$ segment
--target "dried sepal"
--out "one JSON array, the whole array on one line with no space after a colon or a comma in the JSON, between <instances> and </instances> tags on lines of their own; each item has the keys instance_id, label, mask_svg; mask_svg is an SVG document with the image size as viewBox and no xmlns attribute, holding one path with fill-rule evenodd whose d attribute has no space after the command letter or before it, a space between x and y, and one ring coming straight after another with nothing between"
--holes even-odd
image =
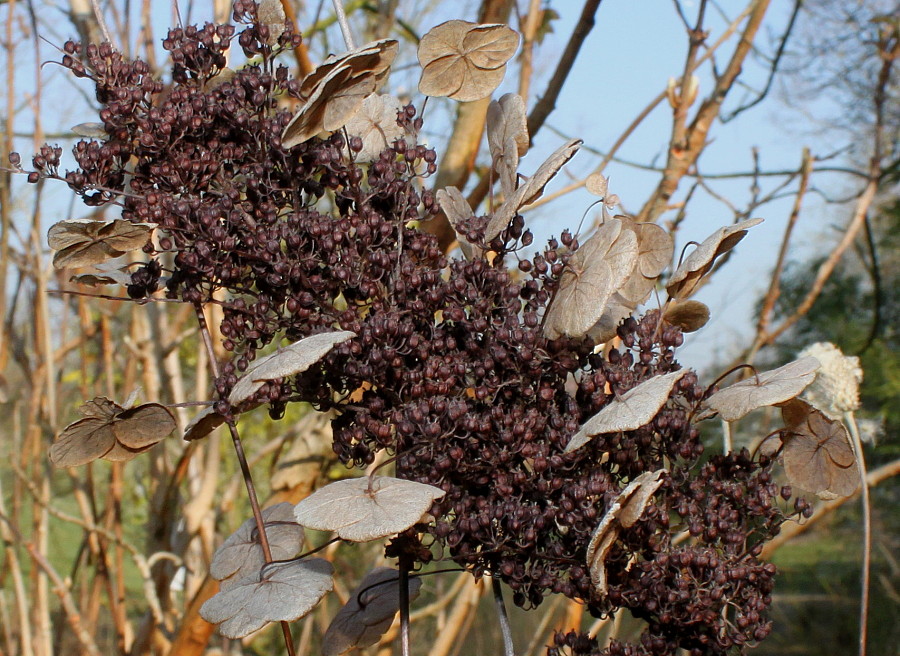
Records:
<instances>
[{"instance_id":1,"label":"dried sepal","mask_svg":"<svg viewBox=\"0 0 900 656\"><path fill-rule=\"evenodd\" d=\"M471 260L475 252L476 247L471 244L466 240L461 231L462 224L474 217L474 212L468 202L459 189L452 185L436 191L436 199L449 222L456 232L460 248L467 260Z\"/></svg>"},{"instance_id":2,"label":"dried sepal","mask_svg":"<svg viewBox=\"0 0 900 656\"><path fill-rule=\"evenodd\" d=\"M459 20L451 20L434 27L422 37L418 49L418 60L423 69L418 89L424 94L431 96L446 96L462 102L477 100L489 96L499 85L505 74L505 65L518 49L519 35L505 24L485 24L481 25Z\"/></svg>"},{"instance_id":3,"label":"dried sepal","mask_svg":"<svg viewBox=\"0 0 900 656\"><path fill-rule=\"evenodd\" d=\"M355 648L359 649L374 644L390 627L396 614L399 610L399 575L396 569L385 567L377 567L367 573L355 590L350 594L347 602L338 612L332 620L322 640L322 656L338 656ZM409 600L413 601L418 597L421 586L421 578L408 578Z\"/></svg>"},{"instance_id":4,"label":"dried sepal","mask_svg":"<svg viewBox=\"0 0 900 656\"><path fill-rule=\"evenodd\" d=\"M808 386L812 383L820 366L819 361L813 357L805 357L769 371L760 373L716 392L706 400L705 405L712 411L727 421L734 421L743 417L750 412L758 408L780 404L796 397Z\"/></svg>"},{"instance_id":5,"label":"dried sepal","mask_svg":"<svg viewBox=\"0 0 900 656\"><path fill-rule=\"evenodd\" d=\"M78 411L85 417L65 427L49 451L49 459L56 467L71 467L85 464L99 458L104 458L111 461L126 461L151 448L174 430L176 423L169 410L159 404L151 403L127 409L104 397L97 397L81 405Z\"/></svg>"},{"instance_id":6,"label":"dried sepal","mask_svg":"<svg viewBox=\"0 0 900 656\"><path fill-rule=\"evenodd\" d=\"M632 315L637 305L623 297L620 292L615 292L609 298L600 317L594 325L585 333L596 344L607 342L617 335L617 329L622 320Z\"/></svg>"},{"instance_id":7,"label":"dried sepal","mask_svg":"<svg viewBox=\"0 0 900 656\"><path fill-rule=\"evenodd\" d=\"M121 271L103 271L103 272L79 274L71 276L69 280L74 283L92 287L108 285L117 285L126 286L131 284L131 276Z\"/></svg>"},{"instance_id":8,"label":"dried sepal","mask_svg":"<svg viewBox=\"0 0 900 656\"><path fill-rule=\"evenodd\" d=\"M675 244L668 232L656 224L636 221L624 215L615 215L615 219L622 221L623 227L635 233L638 245L637 262L625 283L618 289L620 295L636 308L640 304L646 302L655 286L659 275L671 260Z\"/></svg>"},{"instance_id":9,"label":"dried sepal","mask_svg":"<svg viewBox=\"0 0 900 656\"><path fill-rule=\"evenodd\" d=\"M398 112L402 110L402 105L399 99L393 96L384 94L372 94L365 99L360 109L345 125L348 135L360 137L363 143L363 147L355 156L356 160L362 162L371 162L386 148L390 146L398 139L404 136L404 129L397 123Z\"/></svg>"},{"instance_id":10,"label":"dried sepal","mask_svg":"<svg viewBox=\"0 0 900 656\"><path fill-rule=\"evenodd\" d=\"M320 132L341 129L359 110L365 99L376 90L386 75L398 49L397 41L390 39L383 39L347 52L342 55L329 57L302 81L299 92L302 105L281 134L282 147L290 148L308 140Z\"/></svg>"},{"instance_id":11,"label":"dried sepal","mask_svg":"<svg viewBox=\"0 0 900 656\"><path fill-rule=\"evenodd\" d=\"M840 421L834 420L804 401L794 399L782 406L782 414L786 427L781 436L783 444L783 461L786 475L791 483L824 499L851 496L860 485L860 473L855 453L847 430Z\"/></svg>"},{"instance_id":12,"label":"dried sepal","mask_svg":"<svg viewBox=\"0 0 900 656\"><path fill-rule=\"evenodd\" d=\"M517 94L509 93L490 103L487 113L487 139L492 158L493 168L498 176L504 197L508 197L515 191L519 158L527 152L529 144L524 100Z\"/></svg>"},{"instance_id":13,"label":"dried sepal","mask_svg":"<svg viewBox=\"0 0 900 656\"><path fill-rule=\"evenodd\" d=\"M103 140L109 139L109 135L106 131L103 123L93 122L86 122L75 125L70 130L76 135L85 138Z\"/></svg>"},{"instance_id":14,"label":"dried sepal","mask_svg":"<svg viewBox=\"0 0 900 656\"><path fill-rule=\"evenodd\" d=\"M214 430L225 423L225 417L214 410L214 406L209 406L196 415L186 426L183 438L186 441L193 441L207 436Z\"/></svg>"},{"instance_id":15,"label":"dried sepal","mask_svg":"<svg viewBox=\"0 0 900 656\"><path fill-rule=\"evenodd\" d=\"M663 317L665 321L681 329L682 332L687 333L694 332L705 326L710 317L710 310L705 304L699 301L689 300L671 302L666 308Z\"/></svg>"},{"instance_id":16,"label":"dried sepal","mask_svg":"<svg viewBox=\"0 0 900 656\"><path fill-rule=\"evenodd\" d=\"M237 639L247 636L271 622L296 620L308 614L333 587L333 566L323 558L309 558L302 560L268 564L253 574L220 591L201 606L200 615L208 622L219 625L219 633L227 638Z\"/></svg>"},{"instance_id":17,"label":"dried sepal","mask_svg":"<svg viewBox=\"0 0 900 656\"><path fill-rule=\"evenodd\" d=\"M667 291L672 298L680 299L688 298L698 286L703 277L712 269L716 259L736 246L746 235L748 229L762 222L761 218L743 220L732 225L721 228L711 235L700 244L685 258L672 275L667 284Z\"/></svg>"},{"instance_id":18,"label":"dried sepal","mask_svg":"<svg viewBox=\"0 0 900 656\"><path fill-rule=\"evenodd\" d=\"M571 257L561 275L558 289L544 317L543 332L548 339L556 339L562 336L577 337L585 335L601 318L611 296L626 280L635 266L637 251L637 239L634 232L622 229L622 223L615 219L610 219L601 225L598 229Z\"/></svg>"},{"instance_id":19,"label":"dried sepal","mask_svg":"<svg viewBox=\"0 0 900 656\"><path fill-rule=\"evenodd\" d=\"M537 200L543 193L545 187L559 171L579 150L583 142L579 139L572 139L561 146L548 157L531 177L526 180L516 190L493 214L485 230L485 241L489 242L498 236L508 225L522 207Z\"/></svg>"},{"instance_id":20,"label":"dried sepal","mask_svg":"<svg viewBox=\"0 0 900 656\"><path fill-rule=\"evenodd\" d=\"M365 542L397 534L422 521L435 501L444 495L444 490L430 485L391 477L374 476L341 480L325 486L296 505L295 512L297 521L302 525L312 529L336 532L341 539L356 542Z\"/></svg>"},{"instance_id":21,"label":"dried sepal","mask_svg":"<svg viewBox=\"0 0 900 656\"><path fill-rule=\"evenodd\" d=\"M609 507L592 535L586 551L586 559L595 591L601 596L607 593L605 561L609 551L617 539L621 528L629 528L638 521L655 493L664 482L665 468L655 471L642 473L629 483Z\"/></svg>"},{"instance_id":22,"label":"dried sepal","mask_svg":"<svg viewBox=\"0 0 900 656\"><path fill-rule=\"evenodd\" d=\"M665 404L676 384L690 370L680 370L648 379L613 400L585 423L569 442L565 449L566 453L572 452L587 443L593 436L624 431L635 430L651 421Z\"/></svg>"},{"instance_id":23,"label":"dried sepal","mask_svg":"<svg viewBox=\"0 0 900 656\"><path fill-rule=\"evenodd\" d=\"M269 32L267 43L270 47L276 45L285 28L286 16L281 0L260 0L257 10L257 19L259 24L264 25L268 28Z\"/></svg>"},{"instance_id":24,"label":"dried sepal","mask_svg":"<svg viewBox=\"0 0 900 656\"><path fill-rule=\"evenodd\" d=\"M103 262L141 248L147 243L156 224L146 223L134 223L121 219L110 221L87 219L62 220L48 230L48 244L55 252L52 265L57 268L89 266Z\"/></svg>"},{"instance_id":25,"label":"dried sepal","mask_svg":"<svg viewBox=\"0 0 900 656\"><path fill-rule=\"evenodd\" d=\"M320 333L300 340L254 362L234 386L228 398L231 405L238 405L252 396L268 381L291 376L305 371L324 357L333 347L354 337L355 333L348 331L336 331L327 333Z\"/></svg>"},{"instance_id":26,"label":"dried sepal","mask_svg":"<svg viewBox=\"0 0 900 656\"><path fill-rule=\"evenodd\" d=\"M220 589L224 590L247 577L256 574L266 563L255 520L251 518L243 523L216 551L210 564L209 575L221 582ZM296 521L291 503L283 502L262 510L262 515L272 559L278 561L293 558L302 548L304 540L304 529Z\"/></svg>"},{"instance_id":27,"label":"dried sepal","mask_svg":"<svg viewBox=\"0 0 900 656\"><path fill-rule=\"evenodd\" d=\"M587 191L593 195L604 198L608 195L608 179L600 173L591 173L585 180L585 187Z\"/></svg>"}]
</instances>

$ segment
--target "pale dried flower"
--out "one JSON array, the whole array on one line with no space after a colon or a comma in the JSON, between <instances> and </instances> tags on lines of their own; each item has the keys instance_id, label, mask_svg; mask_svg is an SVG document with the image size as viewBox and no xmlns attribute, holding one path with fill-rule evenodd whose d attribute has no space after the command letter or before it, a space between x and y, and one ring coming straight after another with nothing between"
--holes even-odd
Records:
<instances>
[{"instance_id":1,"label":"pale dried flower","mask_svg":"<svg viewBox=\"0 0 900 656\"><path fill-rule=\"evenodd\" d=\"M859 387L863 379L863 372L858 357L845 355L837 346L828 342L819 342L806 347L798 357L812 356L819 360L821 366L814 381L805 391L802 398L832 418L839 418L846 412L854 411L860 407L859 394Z\"/></svg>"}]
</instances>

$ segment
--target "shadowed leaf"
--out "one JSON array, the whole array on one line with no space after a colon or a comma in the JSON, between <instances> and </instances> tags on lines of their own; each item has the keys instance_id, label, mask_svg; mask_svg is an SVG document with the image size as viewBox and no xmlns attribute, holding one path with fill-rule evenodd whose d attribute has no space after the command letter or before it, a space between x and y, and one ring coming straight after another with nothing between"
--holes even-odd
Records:
<instances>
[{"instance_id":1,"label":"shadowed leaf","mask_svg":"<svg viewBox=\"0 0 900 656\"><path fill-rule=\"evenodd\" d=\"M710 315L709 309L704 303L694 300L674 301L666 309L663 319L671 324L680 328L682 332L689 333L700 329L708 322Z\"/></svg>"},{"instance_id":2,"label":"shadowed leaf","mask_svg":"<svg viewBox=\"0 0 900 656\"><path fill-rule=\"evenodd\" d=\"M487 137L494 169L498 176L504 197L508 197L515 191L519 158L527 152L529 144L524 100L517 94L509 94L503 96L497 101L492 101L488 107L487 118Z\"/></svg>"},{"instance_id":3,"label":"shadowed leaf","mask_svg":"<svg viewBox=\"0 0 900 656\"><path fill-rule=\"evenodd\" d=\"M48 232L48 243L53 250L58 251L54 254L53 265L57 268L89 266L120 256L143 247L149 240L152 232L156 225L148 223L133 223L127 220L117 219L109 222L89 219L74 219L62 221L52 226Z\"/></svg>"},{"instance_id":4,"label":"shadowed leaf","mask_svg":"<svg viewBox=\"0 0 900 656\"><path fill-rule=\"evenodd\" d=\"M351 136L359 136L363 142L363 149L355 155L356 160L362 162L373 161L386 148L392 145L396 140L404 135L404 130L397 122L398 112L402 110L402 103L396 98L389 95L372 94L365 99L360 110L346 124L347 133Z\"/></svg>"},{"instance_id":5,"label":"shadowed leaf","mask_svg":"<svg viewBox=\"0 0 900 656\"><path fill-rule=\"evenodd\" d=\"M759 408L783 403L797 396L815 379L815 375L821 364L815 357L805 357L768 372L763 372L714 393L706 401L706 406L726 421L734 421Z\"/></svg>"}]
</instances>

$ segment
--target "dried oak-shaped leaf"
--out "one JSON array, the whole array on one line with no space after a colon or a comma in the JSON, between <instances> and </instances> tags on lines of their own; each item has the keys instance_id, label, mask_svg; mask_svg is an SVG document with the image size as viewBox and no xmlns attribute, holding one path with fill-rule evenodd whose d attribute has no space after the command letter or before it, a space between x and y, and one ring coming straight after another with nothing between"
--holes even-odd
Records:
<instances>
[{"instance_id":1,"label":"dried oak-shaped leaf","mask_svg":"<svg viewBox=\"0 0 900 656\"><path fill-rule=\"evenodd\" d=\"M567 454L586 444L595 435L634 430L646 424L653 419L667 401L675 385L689 370L680 370L648 379L616 398L585 423L582 427L572 438L564 450Z\"/></svg>"},{"instance_id":2,"label":"dried oak-shaped leaf","mask_svg":"<svg viewBox=\"0 0 900 656\"><path fill-rule=\"evenodd\" d=\"M110 221L101 221L89 219L75 219L62 221L52 226L48 233L48 242L51 248L56 251L53 260L54 267L58 268L88 266L121 256L128 252L142 248L148 241L152 232L156 225L148 223L134 223L121 219Z\"/></svg>"},{"instance_id":3,"label":"dried oak-shaped leaf","mask_svg":"<svg viewBox=\"0 0 900 656\"><path fill-rule=\"evenodd\" d=\"M515 191L519 158L527 152L529 144L524 100L517 94L509 93L490 103L487 113L487 137L494 170L498 176L504 197L508 197Z\"/></svg>"},{"instance_id":4,"label":"dried oak-shaped leaf","mask_svg":"<svg viewBox=\"0 0 900 656\"><path fill-rule=\"evenodd\" d=\"M322 558L309 558L303 560L269 564L254 574L220 591L201 606L200 615L210 623L218 624L220 634L233 639L242 638L258 630L269 622L293 621L307 615L333 587L333 566Z\"/></svg>"},{"instance_id":5,"label":"dried oak-shaped leaf","mask_svg":"<svg viewBox=\"0 0 900 656\"><path fill-rule=\"evenodd\" d=\"M705 405L726 421L734 421L761 407L780 404L796 397L815 379L816 372L820 367L819 360L810 356L789 363L773 370L760 373L716 392L707 399Z\"/></svg>"},{"instance_id":6,"label":"dried oak-shaped leaf","mask_svg":"<svg viewBox=\"0 0 900 656\"><path fill-rule=\"evenodd\" d=\"M669 304L664 313L664 320L673 325L676 326L686 333L694 332L705 326L710 317L710 312L708 307L704 303L694 300L685 300L683 301L675 301Z\"/></svg>"},{"instance_id":7,"label":"dried oak-shaped leaf","mask_svg":"<svg viewBox=\"0 0 900 656\"><path fill-rule=\"evenodd\" d=\"M296 505L295 512L297 520L301 525L317 530L334 531L341 539L357 542L369 541L396 534L422 521L434 501L444 496L444 490L430 485L389 477L374 476L341 480L325 486Z\"/></svg>"},{"instance_id":8,"label":"dried oak-shaped leaf","mask_svg":"<svg viewBox=\"0 0 900 656\"><path fill-rule=\"evenodd\" d=\"M508 225L522 207L537 200L543 193L545 187L565 164L577 153L583 142L579 139L572 139L561 146L545 160L535 173L522 184L515 191L493 214L485 230L485 241L489 242L498 236Z\"/></svg>"},{"instance_id":9,"label":"dried oak-shaped leaf","mask_svg":"<svg viewBox=\"0 0 900 656\"><path fill-rule=\"evenodd\" d=\"M556 339L562 336L577 337L585 335L601 318L611 296L626 279L635 266L637 251L637 237L632 231L622 230L621 221L610 219L601 225L598 229L570 258L561 276L558 289L544 317L543 332L548 339Z\"/></svg>"},{"instance_id":10,"label":"dried oak-shaped leaf","mask_svg":"<svg viewBox=\"0 0 900 656\"><path fill-rule=\"evenodd\" d=\"M396 97L384 94L372 94L365 99L360 110L346 124L347 133L351 136L359 136L363 142L363 148L355 156L356 160L362 162L373 161L382 151L404 135L404 130L397 122L398 112L402 110L402 104Z\"/></svg>"},{"instance_id":11,"label":"dried oak-shaped leaf","mask_svg":"<svg viewBox=\"0 0 900 656\"><path fill-rule=\"evenodd\" d=\"M128 410L104 397L96 397L81 406L78 411L86 417L70 424L60 433L58 440L50 447L49 458L56 467L69 467L85 464L101 457L113 461L126 461L151 448L175 429L175 422L170 412L160 404L145 404Z\"/></svg>"},{"instance_id":12,"label":"dried oak-shaped leaf","mask_svg":"<svg viewBox=\"0 0 900 656\"><path fill-rule=\"evenodd\" d=\"M216 550L209 568L210 576L223 582L220 589L225 589L249 576L256 574L266 564L255 520L250 517ZM292 503L283 502L262 510L262 515L267 537L273 560L279 561L293 558L301 549L304 539L304 530L295 520Z\"/></svg>"},{"instance_id":13,"label":"dried oak-shaped leaf","mask_svg":"<svg viewBox=\"0 0 900 656\"><path fill-rule=\"evenodd\" d=\"M791 483L816 494L824 499L849 496L855 492L861 480L857 461L847 430L841 422L830 418L804 401L793 399L782 407L782 415L787 427L782 434L783 448L783 460L786 474Z\"/></svg>"},{"instance_id":14,"label":"dried oak-shaped leaf","mask_svg":"<svg viewBox=\"0 0 900 656\"><path fill-rule=\"evenodd\" d=\"M424 94L431 96L446 96L459 101L473 101L490 95L499 85L505 74L505 65L518 49L519 35L505 24L486 24L480 25L459 20L451 20L434 27L422 37L418 49L418 58L423 70L418 89Z\"/></svg>"},{"instance_id":15,"label":"dried oak-shaped leaf","mask_svg":"<svg viewBox=\"0 0 900 656\"><path fill-rule=\"evenodd\" d=\"M592 536L586 551L586 559L594 588L600 595L605 595L607 591L605 562L609 551L618 537L621 528L629 528L637 522L654 494L664 481L662 477L666 472L665 468L651 472L645 472L634 479L618 496L608 509Z\"/></svg>"},{"instance_id":16,"label":"dried oak-shaped leaf","mask_svg":"<svg viewBox=\"0 0 900 656\"><path fill-rule=\"evenodd\" d=\"M700 244L685 258L672 275L667 284L667 290L670 296L677 299L687 298L697 287L702 279L712 268L717 258L732 249L746 236L748 229L762 222L761 217L742 221L732 225L721 228L711 235Z\"/></svg>"},{"instance_id":17,"label":"dried oak-shaped leaf","mask_svg":"<svg viewBox=\"0 0 900 656\"><path fill-rule=\"evenodd\" d=\"M290 148L306 141L320 132L337 130L345 125L358 111L366 97L375 91L384 78L398 50L396 40L384 39L347 52L342 55L329 57L302 81L299 93L303 103L282 133L282 147Z\"/></svg>"},{"instance_id":18,"label":"dried oak-shaped leaf","mask_svg":"<svg viewBox=\"0 0 900 656\"><path fill-rule=\"evenodd\" d=\"M254 362L234 386L229 396L229 402L233 405L237 405L249 398L269 380L288 377L305 371L320 360L336 345L346 341L355 336L350 330L316 334L300 340Z\"/></svg>"},{"instance_id":19,"label":"dried oak-shaped leaf","mask_svg":"<svg viewBox=\"0 0 900 656\"><path fill-rule=\"evenodd\" d=\"M322 656L338 656L354 648L363 648L377 642L383 634L387 632L399 608L399 576L397 570L385 567L376 567L367 574L350 596L346 604L340 609L331 622L323 638L322 645ZM421 586L421 578L416 577L408 579L409 598L411 602L418 597Z\"/></svg>"}]
</instances>

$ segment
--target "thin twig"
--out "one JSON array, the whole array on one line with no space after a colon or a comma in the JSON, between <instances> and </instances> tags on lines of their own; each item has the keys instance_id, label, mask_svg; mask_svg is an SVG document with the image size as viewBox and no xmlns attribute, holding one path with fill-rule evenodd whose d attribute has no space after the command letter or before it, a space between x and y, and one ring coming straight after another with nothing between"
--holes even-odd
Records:
<instances>
[{"instance_id":1,"label":"thin twig","mask_svg":"<svg viewBox=\"0 0 900 656\"><path fill-rule=\"evenodd\" d=\"M409 560L407 556L401 556L399 560L399 582L400 631L401 649L402 656L410 656L410 618L409 577Z\"/></svg>"},{"instance_id":2,"label":"thin twig","mask_svg":"<svg viewBox=\"0 0 900 656\"><path fill-rule=\"evenodd\" d=\"M503 638L505 656L515 656L514 646L511 629L507 612L503 598L500 578L492 577L492 586L493 596L498 615L498 620Z\"/></svg>"},{"instance_id":3,"label":"thin twig","mask_svg":"<svg viewBox=\"0 0 900 656\"><path fill-rule=\"evenodd\" d=\"M866 650L869 598L870 594L871 553L872 545L871 516L871 505L863 447L854 413L850 411L845 413L845 422L851 435L861 478L861 495L863 526L863 548L862 575L860 600L859 656L866 656Z\"/></svg>"},{"instance_id":4,"label":"thin twig","mask_svg":"<svg viewBox=\"0 0 900 656\"><path fill-rule=\"evenodd\" d=\"M333 0L333 4L337 20L339 24L347 49L351 50L355 49L354 41L341 0Z\"/></svg>"}]
</instances>

